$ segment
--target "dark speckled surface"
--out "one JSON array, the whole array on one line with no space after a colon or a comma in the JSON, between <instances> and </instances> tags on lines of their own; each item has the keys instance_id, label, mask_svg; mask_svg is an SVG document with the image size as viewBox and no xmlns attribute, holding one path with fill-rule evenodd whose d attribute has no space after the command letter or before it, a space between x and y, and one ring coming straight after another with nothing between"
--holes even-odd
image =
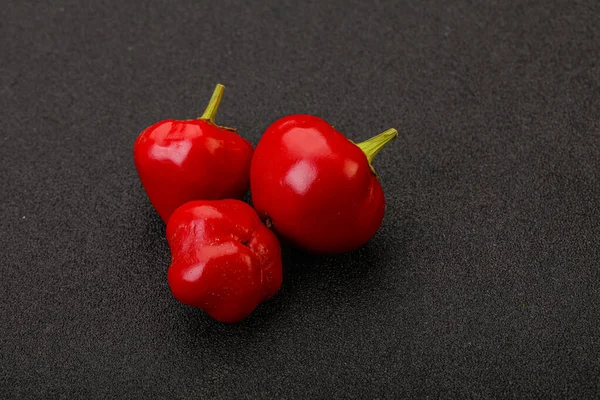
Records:
<instances>
[{"instance_id":1,"label":"dark speckled surface","mask_svg":"<svg viewBox=\"0 0 600 400\"><path fill-rule=\"evenodd\" d=\"M593 398L600 394L600 6L597 1L274 1L262 2L74 1L35 2L3 1L0 10L0 391L0 398L501 398ZM132 159L132 143L140 130L162 118L191 118L201 113L216 81L228 86L217 121L235 127L255 144L268 124L283 115L300 112L320 115L357 142L394 125L402 134L375 162L388 199L387 215L378 234L367 246L351 254L335 257L313 257L285 247L285 282L279 294L240 325L226 326L174 301L165 282L169 256L162 223L149 204L137 178Z\"/></svg>"}]
</instances>

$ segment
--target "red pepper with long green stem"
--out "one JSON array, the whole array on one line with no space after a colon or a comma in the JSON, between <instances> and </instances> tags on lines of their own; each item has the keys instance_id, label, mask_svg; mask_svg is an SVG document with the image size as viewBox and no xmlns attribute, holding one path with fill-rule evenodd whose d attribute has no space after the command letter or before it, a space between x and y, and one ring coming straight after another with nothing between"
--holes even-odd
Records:
<instances>
[{"instance_id":1,"label":"red pepper with long green stem","mask_svg":"<svg viewBox=\"0 0 600 400\"><path fill-rule=\"evenodd\" d=\"M217 125L215 119L223 94L224 86L218 84L208 105L201 117L190 120L163 120L145 129L137 138L134 145L134 161L141 181L151 202L163 220L167 222L171 214L176 208L189 201L196 200L212 200L230 198L242 198L249 188L249 169L254 147L249 142L238 135L235 129Z\"/></svg>"}]
</instances>

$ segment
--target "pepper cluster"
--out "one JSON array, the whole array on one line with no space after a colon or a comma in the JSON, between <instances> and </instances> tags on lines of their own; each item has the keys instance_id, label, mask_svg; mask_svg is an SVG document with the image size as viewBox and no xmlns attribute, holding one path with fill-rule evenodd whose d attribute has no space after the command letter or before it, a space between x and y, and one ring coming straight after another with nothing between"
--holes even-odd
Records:
<instances>
[{"instance_id":1,"label":"pepper cluster","mask_svg":"<svg viewBox=\"0 0 600 400\"><path fill-rule=\"evenodd\" d=\"M275 121L264 133L255 149L232 128L216 125L215 120L225 86L218 84L204 113L196 120L162 120L141 132L134 144L134 162L142 184L153 206L167 225L166 234L172 256L168 272L168 283L174 297L182 303L202 309L218 321L232 323L244 319L260 304L276 294L282 283L281 249L277 235L308 251L332 254L351 251L365 244L378 230L384 216L385 197L372 164L374 156L390 141L399 135L394 128L356 145L321 118L308 115L290 115ZM254 208L240 200L250 188Z\"/></svg>"}]
</instances>

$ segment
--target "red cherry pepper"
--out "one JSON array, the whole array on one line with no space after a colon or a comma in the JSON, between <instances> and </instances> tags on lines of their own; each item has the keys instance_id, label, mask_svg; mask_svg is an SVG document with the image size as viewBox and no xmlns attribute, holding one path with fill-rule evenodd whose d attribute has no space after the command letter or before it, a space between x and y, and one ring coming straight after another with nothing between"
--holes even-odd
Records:
<instances>
[{"instance_id":1,"label":"red cherry pepper","mask_svg":"<svg viewBox=\"0 0 600 400\"><path fill-rule=\"evenodd\" d=\"M151 202L166 223L172 212L179 206L191 200L210 200L228 198L240 198L247 192L249 185L249 169L253 151L252 145L237 134L235 129L216 125L214 121L225 87L219 83L216 87L209 104L202 116L194 120L167 120L161 121L145 129L138 137L134 145L134 160L141 181Z\"/></svg>"},{"instance_id":2,"label":"red cherry pepper","mask_svg":"<svg viewBox=\"0 0 600 400\"><path fill-rule=\"evenodd\" d=\"M171 290L176 299L185 304L202 309L215 319L222 322L231 323L240 321L250 314L258 305L271 297L279 290L282 282L282 271L281 252L279 241L271 230L265 227L252 207L238 200L218 200L214 201L192 201L178 208L172 215L167 225L166 234L172 255L172 262L168 271L168 282Z\"/></svg>"},{"instance_id":3,"label":"red cherry pepper","mask_svg":"<svg viewBox=\"0 0 600 400\"><path fill-rule=\"evenodd\" d=\"M308 115L292 115L280 119L267 128L256 149L251 166L251 189L253 204L261 217L270 219L276 231L303 248L321 253L339 253L353 250L363 245L376 233L383 219L385 204L384 194L371 163L380 149L397 136L397 132L394 128L357 145L350 141L323 119Z\"/></svg>"}]
</instances>

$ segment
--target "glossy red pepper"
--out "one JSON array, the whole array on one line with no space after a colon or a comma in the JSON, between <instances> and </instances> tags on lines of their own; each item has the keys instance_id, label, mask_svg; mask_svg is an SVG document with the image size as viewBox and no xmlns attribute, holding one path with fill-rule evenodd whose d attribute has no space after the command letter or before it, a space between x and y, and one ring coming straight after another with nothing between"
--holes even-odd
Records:
<instances>
[{"instance_id":1,"label":"glossy red pepper","mask_svg":"<svg viewBox=\"0 0 600 400\"><path fill-rule=\"evenodd\" d=\"M168 222L166 233L172 256L172 262L168 271L168 282L171 290L176 299L185 304L202 309L215 319L222 322L231 323L240 321L250 314L258 305L271 297L279 290L282 282L282 271L281 252L279 241L271 230L265 227L252 207L238 200L219 200L215 201L195 201L184 204L175 211Z\"/></svg>"},{"instance_id":2,"label":"glossy red pepper","mask_svg":"<svg viewBox=\"0 0 600 400\"><path fill-rule=\"evenodd\" d=\"M280 119L267 128L256 149L251 166L251 191L254 206L261 217L269 219L278 233L302 247L320 253L339 253L353 250L363 245L376 233L383 219L385 206L384 194L371 163L378 151L398 134L395 129L391 129L362 143L354 144L324 120L311 115L292 115Z\"/></svg>"},{"instance_id":3,"label":"glossy red pepper","mask_svg":"<svg viewBox=\"0 0 600 400\"><path fill-rule=\"evenodd\" d=\"M229 198L240 198L247 192L249 185L249 169L253 151L252 145L237 134L235 129L216 125L214 120L225 88L221 85L217 85L209 104L201 118L190 120L167 120L161 121L145 129L138 137L134 145L134 160L141 181L151 202L163 220L167 222L172 212L179 206L191 200L209 200Z\"/></svg>"}]
</instances>

